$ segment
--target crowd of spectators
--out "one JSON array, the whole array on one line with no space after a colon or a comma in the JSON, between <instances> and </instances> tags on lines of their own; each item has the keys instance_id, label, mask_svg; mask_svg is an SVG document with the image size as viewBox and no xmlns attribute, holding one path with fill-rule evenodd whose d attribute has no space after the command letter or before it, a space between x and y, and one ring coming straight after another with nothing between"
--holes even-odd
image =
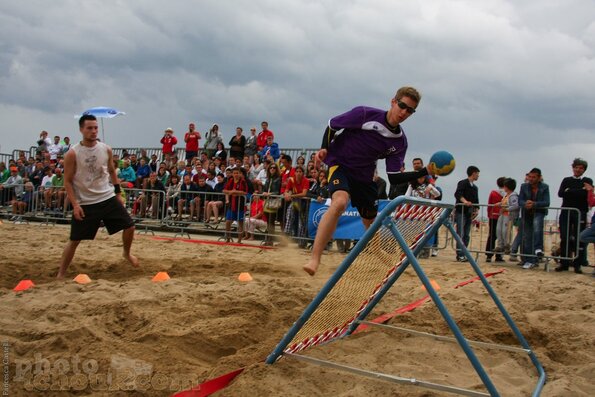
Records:
<instances>
[{"instance_id":1,"label":"crowd of spectators","mask_svg":"<svg viewBox=\"0 0 595 397\"><path fill-rule=\"evenodd\" d=\"M294 238L302 248L307 244L308 205L311 199L322 202L329 198L326 165L314 163L314 153L308 158L301 155L294 160L289 154L282 152L267 122L263 120L260 132L253 126L246 137L242 127L237 127L227 146L216 123L204 135L190 122L187 131L179 139L172 128L166 128L161 139L162 153L148 156L146 150L140 148L138 153L125 151L113 155L122 192L134 215L141 218L169 219L181 222L201 222L207 227L216 227L220 222L225 225L226 239L231 240L232 225L238 228L237 240L253 239L256 232L266 232L264 244L271 245L275 228ZM502 262L504 254L517 261L526 269L534 268L544 255L543 237L545 216L550 205L549 189L538 168L532 168L516 193L517 182L513 178L500 177L496 182L497 188L490 193L488 203L488 219L489 231L485 249L487 262ZM38 209L63 213L68 210L69 202L64 187L64 156L71 146L69 137L54 136L51 140L46 130L39 134L35 156L27 158L23 152L7 164L0 162L0 206L11 205L14 220L33 209L36 202ZM562 260L556 270L561 271L573 268L578 274L586 263L586 244L571 239L586 228L589 208L595 205L592 179L583 176L587 168L587 162L576 158L572 165L573 175L562 181L557 195L563 200L562 206L577 209L561 212L559 222L561 241L557 255L563 257L577 257L574 261ZM463 244L468 245L471 226L478 213L478 188L479 168L470 165L467 170L467 178L459 181L455 194L456 206L454 224ZM374 179L378 188L378 200L404 195L440 200L442 193L435 177L427 176L403 185L391 185L387 194L387 182L376 173ZM437 255L438 236L434 236L421 256ZM424 167L423 159L415 158L412 162L413 171ZM178 158L176 145L184 146L184 158ZM341 251L349 250L350 242L339 241ZM456 260L467 261L458 245Z\"/></svg>"}]
</instances>

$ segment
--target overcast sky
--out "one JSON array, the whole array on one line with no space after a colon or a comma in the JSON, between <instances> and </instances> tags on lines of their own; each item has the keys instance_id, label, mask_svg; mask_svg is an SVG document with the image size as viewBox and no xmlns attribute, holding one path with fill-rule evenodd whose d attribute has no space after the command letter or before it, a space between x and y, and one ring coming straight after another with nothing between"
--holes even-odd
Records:
<instances>
[{"instance_id":1,"label":"overcast sky","mask_svg":"<svg viewBox=\"0 0 595 397\"><path fill-rule=\"evenodd\" d=\"M134 146L156 147L164 129L171 126L179 137L192 120L201 132L218 122L227 141L237 125L247 129L267 119L281 147L318 147L327 119L361 104L386 109L397 88L405 84L417 87L423 96L417 113L403 124L410 142L406 165L417 155L426 159L436 150L449 150L457 159L457 171L440 181L450 202L456 181L465 177L465 168L472 163L480 168L479 193L484 203L498 176L511 176L520 181L531 167L540 167L555 199L561 179L571 174L570 164L577 155L590 161L589 176L595 168L595 4L593 0L442 1L353 0L329 1L263 0L241 1L159 1L26 0L0 2L0 153L32 146L43 128L54 135L77 137L79 133L74 116L93 106L110 106L126 112L126 116L105 121L105 141L113 147Z\"/></svg>"}]
</instances>

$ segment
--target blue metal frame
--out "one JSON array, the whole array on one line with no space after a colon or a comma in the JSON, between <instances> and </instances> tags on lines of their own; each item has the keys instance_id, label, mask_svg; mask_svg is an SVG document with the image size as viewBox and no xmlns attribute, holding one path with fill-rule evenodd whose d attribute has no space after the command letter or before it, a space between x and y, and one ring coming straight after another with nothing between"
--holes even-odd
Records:
<instances>
[{"instance_id":1,"label":"blue metal frame","mask_svg":"<svg viewBox=\"0 0 595 397\"><path fill-rule=\"evenodd\" d=\"M401 196L393 201L380 213L375 221L338 268L325 284L313 301L308 305L300 317L288 331L271 354L266 359L266 364L272 364L280 357L287 346L325 298L381 226L387 226L400 245L407 258L353 323L343 337L352 333L358 327L358 322L363 320L394 284L409 265L411 265L463 350L492 397L500 395L458 326L452 317L417 260L416 256L441 225L445 225L460 246L467 259L523 348L529 350L529 356L539 375L538 381L532 395L536 397L540 395L547 378L544 369L526 340L506 310L470 253L464 245L451 223L449 217L455 206L438 202ZM415 250L411 250L407 243L390 218L390 214L401 204L416 204L438 206L446 209L435 224L427 231Z\"/></svg>"}]
</instances>

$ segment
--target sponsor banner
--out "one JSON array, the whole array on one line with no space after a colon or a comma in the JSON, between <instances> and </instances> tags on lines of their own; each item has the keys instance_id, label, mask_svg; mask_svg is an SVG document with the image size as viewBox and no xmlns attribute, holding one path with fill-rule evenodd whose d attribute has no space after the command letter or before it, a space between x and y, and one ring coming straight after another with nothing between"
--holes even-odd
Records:
<instances>
[{"instance_id":1,"label":"sponsor banner","mask_svg":"<svg viewBox=\"0 0 595 397\"><path fill-rule=\"evenodd\" d=\"M338 239L359 240L364 233L365 230L358 211L356 208L352 207L350 203L340 218L338 224L336 231L333 235L333 239ZM327 202L319 203L314 200L311 201L310 206L308 220L308 234L310 238L314 238L316 234L318 226L322 217L329 207L330 203L330 199L325 201ZM379 200L378 211L379 213L390 201L388 200Z\"/></svg>"}]
</instances>

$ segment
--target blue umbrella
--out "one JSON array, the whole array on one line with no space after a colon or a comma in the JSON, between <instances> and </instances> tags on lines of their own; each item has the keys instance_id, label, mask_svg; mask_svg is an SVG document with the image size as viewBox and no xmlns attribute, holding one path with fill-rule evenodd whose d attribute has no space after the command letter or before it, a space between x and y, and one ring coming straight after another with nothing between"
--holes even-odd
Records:
<instances>
[{"instance_id":1,"label":"blue umbrella","mask_svg":"<svg viewBox=\"0 0 595 397\"><path fill-rule=\"evenodd\" d=\"M82 115L93 115L96 117L101 119L102 140L105 142L103 122L103 118L111 118L115 117L119 115L125 115L125 112L120 111L116 109L107 107L94 107L83 111ZM74 117L78 119L81 115L78 115Z\"/></svg>"}]
</instances>

